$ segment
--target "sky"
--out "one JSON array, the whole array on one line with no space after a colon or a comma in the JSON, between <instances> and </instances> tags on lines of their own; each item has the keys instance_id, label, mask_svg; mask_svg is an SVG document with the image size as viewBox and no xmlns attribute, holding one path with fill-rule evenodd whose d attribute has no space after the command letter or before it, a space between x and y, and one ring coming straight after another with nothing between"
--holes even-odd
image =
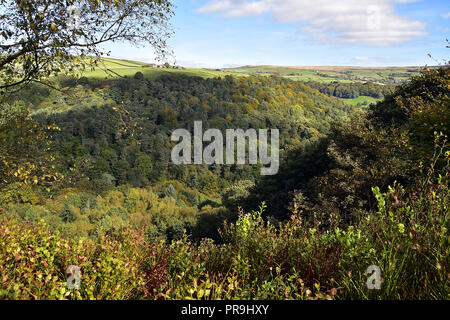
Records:
<instances>
[{"instance_id":1,"label":"sky","mask_svg":"<svg viewBox=\"0 0 450 320\"><path fill-rule=\"evenodd\" d=\"M168 43L174 54L168 61L187 67L199 67L218 68L248 65L312 66L414 66L435 65L449 59L450 49L446 48L446 38L450 38L450 1L446 0L235 0L174 0L175 7L172 25L175 33ZM150 62L154 60L153 50L149 47L135 48L121 44L112 44L105 47L111 51L111 57L131 59Z\"/></svg>"}]
</instances>

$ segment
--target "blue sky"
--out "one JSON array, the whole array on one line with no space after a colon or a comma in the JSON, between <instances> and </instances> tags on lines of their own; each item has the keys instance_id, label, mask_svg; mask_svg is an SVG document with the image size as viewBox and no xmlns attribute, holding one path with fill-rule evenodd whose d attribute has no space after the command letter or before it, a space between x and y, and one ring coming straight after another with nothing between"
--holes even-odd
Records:
<instances>
[{"instance_id":1,"label":"blue sky","mask_svg":"<svg viewBox=\"0 0 450 320\"><path fill-rule=\"evenodd\" d=\"M426 55L430 53L437 60L448 59L450 50L445 48L445 39L450 37L450 1L443 0L297 0L175 0L175 15L172 21L175 33L168 43L174 52L174 57L169 61L189 67L225 67L243 65L259 65L264 64L293 66L312 65L404 66L437 64ZM154 56L151 48L131 48L127 45L114 44L107 47L113 57L152 61Z\"/></svg>"}]
</instances>

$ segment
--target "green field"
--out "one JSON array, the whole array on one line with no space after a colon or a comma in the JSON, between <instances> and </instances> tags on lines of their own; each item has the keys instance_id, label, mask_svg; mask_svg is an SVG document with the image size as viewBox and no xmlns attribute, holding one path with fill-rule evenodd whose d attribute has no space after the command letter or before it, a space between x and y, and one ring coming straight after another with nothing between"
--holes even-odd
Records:
<instances>
[{"instance_id":1,"label":"green field","mask_svg":"<svg viewBox=\"0 0 450 320\"><path fill-rule=\"evenodd\" d=\"M293 67L271 66L245 66L236 68L224 69L178 68L164 68L155 66L144 62L106 58L101 58L96 67L90 70L84 71L79 75L98 80L105 79L113 79L123 77L132 77L138 72L142 72L145 78L151 79L166 74L174 73L205 78L222 77L226 75L241 76L246 77L252 75L269 76L274 75L295 81L328 83L335 82L344 83L367 82L371 82L383 85L401 84L408 80L412 76L419 73L421 68L417 67L401 68L370 68L348 67ZM365 107L380 100L372 97L365 96L361 96L353 99L341 99L351 105Z\"/></svg>"},{"instance_id":2,"label":"green field","mask_svg":"<svg viewBox=\"0 0 450 320\"><path fill-rule=\"evenodd\" d=\"M185 68L181 69L171 68L152 68L150 64L144 62L106 58L102 58L95 69L84 71L81 75L91 78L100 79L132 76L139 71L143 73L146 78L156 77L162 74L175 73L199 76L204 78L219 77L226 75L238 75L242 76L257 75L261 75L266 76L275 75L296 81L301 81L305 82L312 81L327 83L337 81L342 83L365 82L373 82L383 84L399 84L407 81L410 77L419 73L421 69L420 67L384 68L335 67L293 67L271 66L245 66L236 68L220 69Z\"/></svg>"},{"instance_id":3,"label":"green field","mask_svg":"<svg viewBox=\"0 0 450 320\"><path fill-rule=\"evenodd\" d=\"M311 81L327 83L338 81L342 83L365 82L372 82L382 84L398 84L403 83L408 80L412 76L418 74L422 68L418 67L400 67L372 68L350 67L294 67L272 66L245 66L236 68L220 69L184 68L180 69L172 68L154 68L149 64L144 62L106 58L102 58L95 69L84 71L81 75L90 78L98 79L124 77L131 77L137 72L142 72L146 78L152 78L163 74L174 73L198 76L205 78L218 77L229 75L241 76L258 75L266 76L275 75L296 81L301 81L306 82Z\"/></svg>"},{"instance_id":4,"label":"green field","mask_svg":"<svg viewBox=\"0 0 450 320\"><path fill-rule=\"evenodd\" d=\"M383 99L378 99L371 97L365 96L361 96L353 99L341 99L344 101L349 104L356 106L358 105L363 106L367 106L371 104L371 103L375 103L382 100Z\"/></svg>"},{"instance_id":5,"label":"green field","mask_svg":"<svg viewBox=\"0 0 450 320\"><path fill-rule=\"evenodd\" d=\"M277 75L299 81L315 81L328 83L335 81L351 83L357 81L362 82L393 83L397 84L405 82L412 76L419 73L422 68L418 67L397 67L375 68L351 67L291 67L269 66L246 66L242 67L226 69L224 71L245 75L251 74L270 75Z\"/></svg>"},{"instance_id":6,"label":"green field","mask_svg":"<svg viewBox=\"0 0 450 320\"><path fill-rule=\"evenodd\" d=\"M208 78L222 76L233 73L229 72L225 72L196 68L185 68L181 69L169 68L153 68L149 63L127 60L121 60L109 58L102 58L99 62L97 67L93 70L88 70L81 73L81 75L93 79L117 78L120 77L132 77L138 72L142 72L145 78L151 78L157 77L163 74L171 73L184 74L194 76L198 76L204 78Z\"/></svg>"}]
</instances>

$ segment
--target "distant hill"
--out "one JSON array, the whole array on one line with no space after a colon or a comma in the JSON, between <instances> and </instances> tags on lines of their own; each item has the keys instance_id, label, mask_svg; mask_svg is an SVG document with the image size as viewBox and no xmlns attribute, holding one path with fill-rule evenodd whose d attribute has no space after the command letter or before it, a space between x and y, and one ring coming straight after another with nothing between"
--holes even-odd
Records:
<instances>
[{"instance_id":1,"label":"distant hill","mask_svg":"<svg viewBox=\"0 0 450 320\"><path fill-rule=\"evenodd\" d=\"M225 71L237 74L277 75L295 80L302 81L333 82L333 81L344 82L370 82L396 84L404 83L413 75L417 74L424 68L415 66L409 67L370 67L348 66L279 66L264 65L260 66L248 66L225 69Z\"/></svg>"},{"instance_id":2,"label":"distant hill","mask_svg":"<svg viewBox=\"0 0 450 320\"><path fill-rule=\"evenodd\" d=\"M203 79L226 75L231 73L206 69L194 68L186 68L179 66L171 66L168 68L161 64L155 64L136 61L107 58L102 58L95 69L84 71L81 75L90 78L100 79L107 78L133 77L138 72L142 72L145 78L154 78L163 74L176 73L202 77Z\"/></svg>"},{"instance_id":3,"label":"distant hill","mask_svg":"<svg viewBox=\"0 0 450 320\"><path fill-rule=\"evenodd\" d=\"M383 84L400 84L406 82L410 77L418 73L425 68L416 66L406 67L370 67L348 66L275 66L271 65L251 66L245 66L233 68L217 69L195 68L190 68L178 66L166 68L162 65L148 63L144 62L109 58L102 58L96 69L94 70L85 71L82 75L90 78L95 78L99 79L109 77L115 78L120 77L130 77L134 76L136 72L142 72L145 78L153 78L163 74L173 73L197 76L204 78L221 77L225 75L237 75L241 76L258 75L277 75L291 80L308 82L312 81L328 83L336 81L344 83L363 82L371 82Z\"/></svg>"},{"instance_id":4,"label":"distant hill","mask_svg":"<svg viewBox=\"0 0 450 320\"><path fill-rule=\"evenodd\" d=\"M348 66L276 66L270 65L252 66L248 65L240 67L220 69L190 68L165 64L148 63L130 60L107 58L102 58L93 70L84 71L81 75L91 79L101 80L106 78L113 79L129 77L134 77L137 72L141 72L144 78L154 79L162 75L177 74L200 77L204 79L223 77L227 75L246 77L251 75L266 76L275 75L289 80L305 82L325 94L343 99L346 103L366 107L371 103L381 100L384 94L374 94L374 92L385 92L400 84L404 83L414 75L419 74L423 67L370 67ZM350 88L349 85L354 84L360 85L366 83L379 88L372 88L370 93L359 92L356 88ZM342 87L336 92L336 81ZM330 87L321 89L320 83Z\"/></svg>"}]
</instances>

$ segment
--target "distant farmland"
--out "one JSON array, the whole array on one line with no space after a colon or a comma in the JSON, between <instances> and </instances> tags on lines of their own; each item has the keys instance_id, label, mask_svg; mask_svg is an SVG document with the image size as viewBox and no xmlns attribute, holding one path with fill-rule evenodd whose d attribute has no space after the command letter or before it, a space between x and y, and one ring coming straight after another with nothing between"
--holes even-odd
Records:
<instances>
[{"instance_id":1,"label":"distant farmland","mask_svg":"<svg viewBox=\"0 0 450 320\"><path fill-rule=\"evenodd\" d=\"M226 75L241 76L246 77L252 75L269 76L274 75L295 81L309 82L332 83L336 82L348 84L359 82L363 83L368 82L383 86L384 85L397 85L405 82L413 76L419 73L424 68L420 67L369 67L337 66L296 66L292 67L278 66L246 66L234 68L222 69L187 68L181 67L175 68L171 66L167 68L153 64L137 61L108 58L102 58L96 67L91 70L84 71L79 75L94 79L111 79L125 77L133 77L137 72L141 72L145 78L154 78L164 74L176 73L205 78L222 77ZM379 99L367 96L361 96L351 99L341 99L352 105L367 106L371 103L379 101Z\"/></svg>"},{"instance_id":2,"label":"distant farmland","mask_svg":"<svg viewBox=\"0 0 450 320\"><path fill-rule=\"evenodd\" d=\"M132 77L138 72L142 72L145 78L150 78L160 76L161 74L174 73L184 74L206 78L221 76L232 73L222 72L212 70L195 68L184 68L180 69L172 68L157 68L153 65L148 63L136 61L107 58L102 58L99 62L97 67L92 70L86 70L79 75L94 79L116 78L125 77Z\"/></svg>"},{"instance_id":3,"label":"distant farmland","mask_svg":"<svg viewBox=\"0 0 450 320\"><path fill-rule=\"evenodd\" d=\"M335 66L296 66L292 67L270 66L245 66L243 67L225 69L225 71L238 74L246 74L277 75L299 81L315 81L328 83L333 81L344 82L370 82L398 84L405 82L412 76L419 73L424 68L420 67L369 67Z\"/></svg>"},{"instance_id":4,"label":"distant farmland","mask_svg":"<svg viewBox=\"0 0 450 320\"><path fill-rule=\"evenodd\" d=\"M234 68L222 69L186 68L156 68L151 64L137 61L106 58L102 58L95 69L84 71L81 75L91 78L103 79L109 77L128 77L133 76L137 72L142 72L145 77L153 77L168 73L179 73L207 78L228 75L238 75L242 76L257 75L261 75L266 76L275 75L287 78L296 81L314 81L328 83L336 81L344 83L361 82L373 82L383 84L399 84L407 81L410 77L419 73L424 67L370 67L338 66L296 66L292 67L276 66L246 66Z\"/></svg>"}]
</instances>

